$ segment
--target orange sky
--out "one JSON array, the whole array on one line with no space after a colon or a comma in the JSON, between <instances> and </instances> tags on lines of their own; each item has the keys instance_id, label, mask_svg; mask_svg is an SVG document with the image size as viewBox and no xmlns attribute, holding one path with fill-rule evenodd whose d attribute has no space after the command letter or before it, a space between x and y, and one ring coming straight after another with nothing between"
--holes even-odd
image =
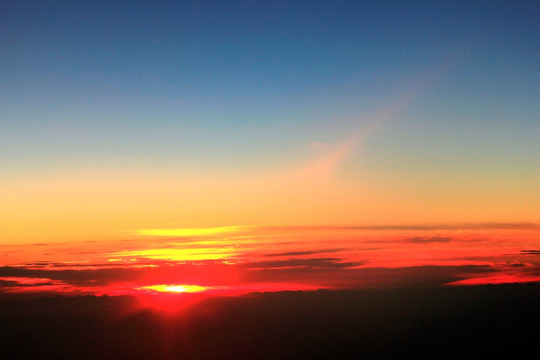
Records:
<instances>
[{"instance_id":1,"label":"orange sky","mask_svg":"<svg viewBox=\"0 0 540 360\"><path fill-rule=\"evenodd\" d=\"M536 246L540 232L539 225L527 223L486 223L482 224L435 224L390 226L308 227L268 227L242 226L211 228L182 228L140 229L124 239L101 241L74 241L2 245L2 261L5 266L0 269L1 292L9 294L25 293L104 294L112 295L127 294L143 296L161 293L192 293L191 298L220 294L236 294L259 291L326 289L348 289L382 287L461 285L491 283L540 281L540 257Z\"/></svg>"}]
</instances>

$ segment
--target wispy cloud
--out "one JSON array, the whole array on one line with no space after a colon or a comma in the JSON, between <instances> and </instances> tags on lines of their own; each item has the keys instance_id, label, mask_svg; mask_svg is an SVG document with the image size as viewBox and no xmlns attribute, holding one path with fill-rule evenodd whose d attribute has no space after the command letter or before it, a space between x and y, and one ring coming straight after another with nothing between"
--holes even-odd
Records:
<instances>
[{"instance_id":1,"label":"wispy cloud","mask_svg":"<svg viewBox=\"0 0 540 360\"><path fill-rule=\"evenodd\" d=\"M399 96L384 107L372 114L357 120L353 126L347 131L347 135L338 143L333 146L328 146L329 150L310 163L298 169L295 175L311 179L328 177L336 167L348 156L353 152L362 146L365 141L371 134L391 121L424 93L439 79L443 77L456 65L458 61L464 54L455 54L450 58L446 59L446 61L426 71L420 75L414 85L410 86ZM320 147L320 142L314 142Z\"/></svg>"},{"instance_id":2,"label":"wispy cloud","mask_svg":"<svg viewBox=\"0 0 540 360\"><path fill-rule=\"evenodd\" d=\"M528 250L521 250L521 253L525 255L527 255L540 256L540 250L526 249Z\"/></svg>"},{"instance_id":3,"label":"wispy cloud","mask_svg":"<svg viewBox=\"0 0 540 360\"><path fill-rule=\"evenodd\" d=\"M414 97L410 94L406 94L375 114L362 120L363 125L356 129L351 131L352 135L347 136L340 142L331 147L322 155L313 161L301 167L292 173L293 177L307 178L311 179L328 177L336 167L339 164L354 151L361 147L364 142L374 131L382 126L403 109L411 102Z\"/></svg>"},{"instance_id":4,"label":"wispy cloud","mask_svg":"<svg viewBox=\"0 0 540 360\"><path fill-rule=\"evenodd\" d=\"M418 237L411 237L401 240L404 242L421 244L424 243L445 243L449 242L453 240L451 237L438 236L426 237L420 237L416 236Z\"/></svg>"},{"instance_id":5,"label":"wispy cloud","mask_svg":"<svg viewBox=\"0 0 540 360\"><path fill-rule=\"evenodd\" d=\"M5 266L0 268L0 278L7 278L32 279L48 279L51 281L61 281L68 284L79 285L95 286L108 284L112 282L125 281L133 281L141 277L143 272L142 269L132 268L117 268L95 269L91 267L75 269L69 269L55 268L51 267L43 269L28 268L20 266L16 267Z\"/></svg>"},{"instance_id":6,"label":"wispy cloud","mask_svg":"<svg viewBox=\"0 0 540 360\"><path fill-rule=\"evenodd\" d=\"M310 230L314 231L319 230L378 230L384 231L407 230L417 230L421 231L426 230L509 230L529 230L540 229L540 224L528 222L481 222L479 223L437 223L399 224L365 225L331 226L276 226L270 227L260 226L259 229L274 230L303 231Z\"/></svg>"},{"instance_id":7,"label":"wispy cloud","mask_svg":"<svg viewBox=\"0 0 540 360\"><path fill-rule=\"evenodd\" d=\"M28 277L17 277L0 277L0 288L13 287L26 287L35 286L52 285L56 285L60 283L59 281L48 278Z\"/></svg>"},{"instance_id":8,"label":"wispy cloud","mask_svg":"<svg viewBox=\"0 0 540 360\"><path fill-rule=\"evenodd\" d=\"M347 249L338 248L336 249L322 249L318 250L302 251L293 251L277 253L266 254L263 256L268 257L275 257L290 256L294 256L311 255L329 253L338 252L346 250Z\"/></svg>"},{"instance_id":9,"label":"wispy cloud","mask_svg":"<svg viewBox=\"0 0 540 360\"><path fill-rule=\"evenodd\" d=\"M249 262L241 265L241 268L248 269L283 269L300 268L313 270L316 269L325 269L350 268L365 265L366 261L348 262L338 258L293 258L295 259L277 260L267 261Z\"/></svg>"}]
</instances>

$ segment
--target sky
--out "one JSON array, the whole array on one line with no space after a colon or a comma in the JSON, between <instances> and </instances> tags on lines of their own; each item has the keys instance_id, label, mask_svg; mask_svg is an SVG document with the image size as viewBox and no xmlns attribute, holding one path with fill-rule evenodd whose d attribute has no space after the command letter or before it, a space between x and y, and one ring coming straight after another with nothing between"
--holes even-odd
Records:
<instances>
[{"instance_id":1,"label":"sky","mask_svg":"<svg viewBox=\"0 0 540 360\"><path fill-rule=\"evenodd\" d=\"M540 181L540 45L539 6L533 1L450 1L432 2L410 1L218 1L179 2L173 1L6 1L0 5L0 276L3 292L46 291L117 293L133 291L198 291L203 288L251 290L337 288L388 285L418 281L432 284L539 281Z\"/></svg>"}]
</instances>

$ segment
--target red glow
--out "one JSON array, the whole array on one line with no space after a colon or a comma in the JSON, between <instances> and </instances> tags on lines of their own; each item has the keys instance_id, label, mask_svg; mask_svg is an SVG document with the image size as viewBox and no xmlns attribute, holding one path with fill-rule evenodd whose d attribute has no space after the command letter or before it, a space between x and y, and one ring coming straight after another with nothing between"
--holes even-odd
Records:
<instances>
[{"instance_id":1,"label":"red glow","mask_svg":"<svg viewBox=\"0 0 540 360\"><path fill-rule=\"evenodd\" d=\"M473 277L457 281L447 284L448 285L480 285L513 283L521 283L540 282L540 276L527 275L519 274L506 274L503 273L490 276Z\"/></svg>"},{"instance_id":2,"label":"red glow","mask_svg":"<svg viewBox=\"0 0 540 360\"><path fill-rule=\"evenodd\" d=\"M44 262L42 252L47 246L40 246L40 254L34 253L36 247L30 247L26 263L8 265L0 278L0 294L118 295L130 295L138 297L144 305L162 309L177 308L210 296L231 296L255 292L261 292L378 287L406 286L411 284L454 285L490 284L539 281L540 253L537 247L538 229L523 230L431 228L422 229L410 228L383 230L326 227L272 228L239 227L236 232L222 235L200 236L184 239L149 239L145 241L111 243L108 252L101 243L53 244L46 254L50 254L49 260ZM76 249L80 253L96 254L86 259L76 260L72 256ZM11 252L23 253L25 248L6 247L8 258Z\"/></svg>"}]
</instances>

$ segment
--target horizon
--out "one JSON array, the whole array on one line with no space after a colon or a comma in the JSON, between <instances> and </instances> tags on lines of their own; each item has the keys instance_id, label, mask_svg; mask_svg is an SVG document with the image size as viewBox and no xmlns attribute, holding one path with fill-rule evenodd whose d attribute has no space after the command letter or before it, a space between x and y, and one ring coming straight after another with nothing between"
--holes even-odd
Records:
<instances>
[{"instance_id":1,"label":"horizon","mask_svg":"<svg viewBox=\"0 0 540 360\"><path fill-rule=\"evenodd\" d=\"M496 355L497 307L517 316L525 312L538 319L533 306L540 280L540 50L539 5L533 1L494 2L490 1L239 1L68 1L4 0L0 5L0 297L8 308L0 314L7 322L1 333L11 340L0 355L47 358L47 341L52 341L51 357L62 358L62 323L46 314L65 304L69 314L59 314L73 331L71 359L83 337L90 337L87 357L146 358L152 351L121 352L127 343L159 348L157 358L172 359L188 353L194 358L219 357L219 351L246 353L245 358L287 358L269 345L276 333L287 333L276 346L309 357L298 348L320 341L326 355L383 354L385 347L407 351L408 330L419 347L423 333L431 332L431 339L444 347L444 338L469 344L453 332L467 333L467 318L488 335L474 348L486 346ZM378 292L370 301L354 291L388 290L390 314L377 304L388 300ZM331 322L339 335L326 337L322 320ZM200 320L202 325L182 330L183 318ZM160 336L148 343L144 342L146 326ZM348 323L348 318L368 321L365 328ZM311 335L294 340L291 328ZM252 341L244 350L236 334ZM214 335L219 347L204 350ZM291 329L265 316L267 310ZM266 353L257 354L259 334ZM243 317L236 312L244 305L250 311ZM414 296L414 290L423 291L429 299ZM201 351L186 343L191 336ZM161 310L166 313L161 321L153 316ZM444 327L439 335L432 325L436 323ZM107 333L119 326L119 337ZM33 326L17 323L17 315ZM399 296L408 304L400 311ZM128 315L122 310L138 303ZM25 350L22 339L32 342ZM39 309L25 313L35 303Z\"/></svg>"},{"instance_id":2,"label":"horizon","mask_svg":"<svg viewBox=\"0 0 540 360\"><path fill-rule=\"evenodd\" d=\"M439 224L379 226L310 226L292 227L234 226L213 228L163 229L139 229L133 238L116 241L81 241L2 245L4 262L0 270L0 292L6 296L83 295L130 295L141 298L183 295L187 299L199 299L215 296L291 290L330 290L454 286L540 282L540 252L537 247L540 227L533 223L479 223L475 224ZM174 296L181 303L182 296Z\"/></svg>"}]
</instances>

